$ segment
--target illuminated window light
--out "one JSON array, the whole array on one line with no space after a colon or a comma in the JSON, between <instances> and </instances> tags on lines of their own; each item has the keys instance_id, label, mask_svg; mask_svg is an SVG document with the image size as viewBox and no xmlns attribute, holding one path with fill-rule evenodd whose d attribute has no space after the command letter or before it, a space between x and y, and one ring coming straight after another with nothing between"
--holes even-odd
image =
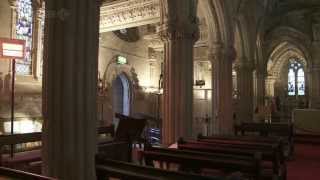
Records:
<instances>
[{"instance_id":1,"label":"illuminated window light","mask_svg":"<svg viewBox=\"0 0 320 180\"><path fill-rule=\"evenodd\" d=\"M117 64L124 65L122 64L127 64L127 59L126 58L122 56L118 56L117 59Z\"/></svg>"}]
</instances>

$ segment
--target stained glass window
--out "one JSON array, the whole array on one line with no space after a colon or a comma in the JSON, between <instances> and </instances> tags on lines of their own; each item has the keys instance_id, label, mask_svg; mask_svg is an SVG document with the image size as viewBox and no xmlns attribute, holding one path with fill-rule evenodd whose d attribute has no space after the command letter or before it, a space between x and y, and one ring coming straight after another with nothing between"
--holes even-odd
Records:
<instances>
[{"instance_id":1,"label":"stained glass window","mask_svg":"<svg viewBox=\"0 0 320 180\"><path fill-rule=\"evenodd\" d=\"M303 65L300 63L294 60L293 59L289 65L288 78L288 94L289 96L293 96L297 95L301 96L305 95L305 78L304 74Z\"/></svg>"},{"instance_id":2,"label":"stained glass window","mask_svg":"<svg viewBox=\"0 0 320 180\"><path fill-rule=\"evenodd\" d=\"M16 65L16 70L17 74L22 75L30 75L32 71L32 60L31 56L32 52L32 27L33 17L32 4L31 0L18 0L17 13L16 34L17 39L22 39L26 41L26 54L25 59L21 60L17 60Z\"/></svg>"},{"instance_id":3,"label":"stained glass window","mask_svg":"<svg viewBox=\"0 0 320 180\"><path fill-rule=\"evenodd\" d=\"M305 82L304 73L303 69L299 69L297 73L297 81L298 95L305 95Z\"/></svg>"},{"instance_id":4,"label":"stained glass window","mask_svg":"<svg viewBox=\"0 0 320 180\"><path fill-rule=\"evenodd\" d=\"M290 96L294 96L295 94L295 74L293 69L291 68L289 69L288 78L288 95Z\"/></svg>"},{"instance_id":5,"label":"stained glass window","mask_svg":"<svg viewBox=\"0 0 320 180\"><path fill-rule=\"evenodd\" d=\"M45 14L44 10L41 12L41 17L40 15L41 19L40 23L41 29L41 38L40 36L41 40L40 47L41 55L39 60L40 62L40 67L39 72L40 72L39 74L42 78L43 72L43 57L44 41L44 37L45 21ZM43 1L43 9L46 9L45 8L45 4Z\"/></svg>"}]
</instances>

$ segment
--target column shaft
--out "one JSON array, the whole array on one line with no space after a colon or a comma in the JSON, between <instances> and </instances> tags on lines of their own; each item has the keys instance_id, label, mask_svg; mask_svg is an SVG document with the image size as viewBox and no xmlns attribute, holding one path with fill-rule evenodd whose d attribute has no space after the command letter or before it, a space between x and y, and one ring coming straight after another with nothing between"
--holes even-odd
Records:
<instances>
[{"instance_id":1,"label":"column shaft","mask_svg":"<svg viewBox=\"0 0 320 180\"><path fill-rule=\"evenodd\" d=\"M265 81L265 75L264 71L257 69L256 74L256 83L257 87L256 91L257 105L259 107L264 106L265 89L266 88Z\"/></svg>"},{"instance_id":2,"label":"column shaft","mask_svg":"<svg viewBox=\"0 0 320 180\"><path fill-rule=\"evenodd\" d=\"M39 71L40 58L43 58L40 56L41 46L42 42L41 41L42 30L41 29L41 9L40 4L38 4L34 2L36 4L33 4L33 27L32 54L32 74L35 79L38 79L39 74L38 70Z\"/></svg>"},{"instance_id":3,"label":"column shaft","mask_svg":"<svg viewBox=\"0 0 320 180\"><path fill-rule=\"evenodd\" d=\"M190 136L192 127L193 111L193 52L193 45L192 41L188 40L170 40L165 43L165 65L164 98L164 106L163 143L168 144L175 142L179 137L186 137Z\"/></svg>"},{"instance_id":4,"label":"column shaft","mask_svg":"<svg viewBox=\"0 0 320 180\"><path fill-rule=\"evenodd\" d=\"M311 69L311 73L310 81L311 79L311 84L310 91L311 89L310 96L310 102L311 108L318 109L320 109L320 65L316 66L314 65Z\"/></svg>"},{"instance_id":5,"label":"column shaft","mask_svg":"<svg viewBox=\"0 0 320 180\"><path fill-rule=\"evenodd\" d=\"M311 76L310 78L311 86L309 90L310 90L310 104L311 108L318 109L320 109L320 50L319 52L320 46L320 37L316 37L319 38L319 39L313 42L311 50L312 54L312 63L310 68L310 72Z\"/></svg>"},{"instance_id":6,"label":"column shaft","mask_svg":"<svg viewBox=\"0 0 320 180\"><path fill-rule=\"evenodd\" d=\"M95 170L94 157L96 150L96 131L97 111L96 107L97 87L97 69L98 51L99 19L99 5L97 1L87 0L46 0L46 11L48 15L46 18L45 39L46 43L45 50L45 75L45 105L43 131L43 159L44 173L62 180L84 180L95 179Z\"/></svg>"},{"instance_id":7,"label":"column shaft","mask_svg":"<svg viewBox=\"0 0 320 180\"><path fill-rule=\"evenodd\" d=\"M229 134L233 133L233 126L234 124L233 119L232 96L232 61L234 57L234 51L231 47L230 49L226 49L219 47L212 51L210 57L209 57L212 61L214 71L212 71L213 83L213 120L214 118L213 125L213 134Z\"/></svg>"},{"instance_id":8,"label":"column shaft","mask_svg":"<svg viewBox=\"0 0 320 180\"><path fill-rule=\"evenodd\" d=\"M181 137L190 137L192 133L193 107L193 46L198 37L198 26L196 23L196 9L197 5L195 0L187 0L182 3L178 0L161 0L162 7L161 16L161 27L158 29L165 45L164 76L164 101L163 105L164 112L164 116L162 128L162 144L170 144L176 142Z\"/></svg>"},{"instance_id":9,"label":"column shaft","mask_svg":"<svg viewBox=\"0 0 320 180\"><path fill-rule=\"evenodd\" d=\"M239 62L241 63L236 67L237 71L237 85L239 93L239 111L237 114L237 123L246 122L252 122L253 118L253 68L249 62L246 62L247 64Z\"/></svg>"}]
</instances>

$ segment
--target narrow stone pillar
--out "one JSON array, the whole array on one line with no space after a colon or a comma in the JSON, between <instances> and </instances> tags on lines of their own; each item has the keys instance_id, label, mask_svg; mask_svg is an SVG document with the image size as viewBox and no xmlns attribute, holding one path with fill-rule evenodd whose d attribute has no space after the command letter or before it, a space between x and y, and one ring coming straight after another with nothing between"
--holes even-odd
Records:
<instances>
[{"instance_id":1,"label":"narrow stone pillar","mask_svg":"<svg viewBox=\"0 0 320 180\"><path fill-rule=\"evenodd\" d=\"M198 36L198 27L196 23L196 9L197 5L195 0L185 0L182 4L180 0L162 0L162 9L163 7L161 25L158 30L164 42L164 54L165 52L164 69L164 116L162 130L162 144L170 144L176 142L181 137L190 137L192 132L193 108L193 46Z\"/></svg>"},{"instance_id":2,"label":"narrow stone pillar","mask_svg":"<svg viewBox=\"0 0 320 180\"><path fill-rule=\"evenodd\" d=\"M252 122L253 118L253 67L251 62L250 62L246 59L242 59L236 64L237 78L237 85L239 93L239 111L237 114L237 123L246 122Z\"/></svg>"},{"instance_id":3,"label":"narrow stone pillar","mask_svg":"<svg viewBox=\"0 0 320 180\"><path fill-rule=\"evenodd\" d=\"M222 44L216 44L211 51L209 55L209 59L211 59L213 66L214 71L212 71L213 83L212 82L213 88L213 129L213 134L232 134L233 132L234 121L233 120L232 95L232 62L235 57L235 52L233 48L224 48Z\"/></svg>"},{"instance_id":4,"label":"narrow stone pillar","mask_svg":"<svg viewBox=\"0 0 320 180\"><path fill-rule=\"evenodd\" d=\"M17 15L17 0L8 0L9 4L10 4L11 12L11 30L10 35L11 33L11 38L15 38L16 36L16 31Z\"/></svg>"},{"instance_id":5,"label":"narrow stone pillar","mask_svg":"<svg viewBox=\"0 0 320 180\"><path fill-rule=\"evenodd\" d=\"M38 79L40 74L39 70L42 57L41 58L42 36L42 30L41 23L43 10L40 3L34 1L32 5L33 7L33 28L32 52L32 74L35 79Z\"/></svg>"},{"instance_id":6,"label":"narrow stone pillar","mask_svg":"<svg viewBox=\"0 0 320 180\"><path fill-rule=\"evenodd\" d=\"M256 71L255 82L256 80L256 95L255 95L257 99L256 100L257 107L261 107L264 106L265 90L266 86L265 84L265 80L266 74L262 68L257 68Z\"/></svg>"},{"instance_id":7,"label":"narrow stone pillar","mask_svg":"<svg viewBox=\"0 0 320 180\"><path fill-rule=\"evenodd\" d=\"M310 76L311 74L310 80L311 84L310 85L310 99L310 107L316 109L320 109L320 51L319 53L320 47L320 41L317 41L313 43L312 50L312 63L310 69Z\"/></svg>"},{"instance_id":8,"label":"narrow stone pillar","mask_svg":"<svg viewBox=\"0 0 320 180\"><path fill-rule=\"evenodd\" d=\"M99 21L99 1L91 0L46 0L46 11L49 15L46 17L45 38L46 43L45 50L45 98L46 106L44 114L43 135L43 162L44 174L55 177L62 180L88 180L95 179L95 167L94 158L96 151L96 143L97 109L96 105L97 91L97 76Z\"/></svg>"}]
</instances>

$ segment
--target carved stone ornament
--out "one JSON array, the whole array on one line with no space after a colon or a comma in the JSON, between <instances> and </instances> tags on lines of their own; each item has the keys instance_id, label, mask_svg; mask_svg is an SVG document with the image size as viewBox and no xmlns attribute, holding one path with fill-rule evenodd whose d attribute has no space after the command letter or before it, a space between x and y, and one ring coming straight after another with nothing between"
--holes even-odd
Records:
<instances>
[{"instance_id":1,"label":"carved stone ornament","mask_svg":"<svg viewBox=\"0 0 320 180\"><path fill-rule=\"evenodd\" d=\"M158 31L160 36L163 41L170 40L176 40L189 39L194 41L194 42L198 40L199 38L199 30L197 24L191 24L191 23L187 25L172 24L168 25L169 24L165 24L159 27Z\"/></svg>"},{"instance_id":2,"label":"carved stone ornament","mask_svg":"<svg viewBox=\"0 0 320 180\"><path fill-rule=\"evenodd\" d=\"M17 8L17 0L8 0L10 7L13 9Z\"/></svg>"},{"instance_id":3,"label":"carved stone ornament","mask_svg":"<svg viewBox=\"0 0 320 180\"><path fill-rule=\"evenodd\" d=\"M212 61L219 60L227 60L234 61L236 57L236 52L234 47L229 47L227 48L222 45L224 44L217 43L216 45L212 45L214 46L209 50L208 54L208 58Z\"/></svg>"},{"instance_id":4,"label":"carved stone ornament","mask_svg":"<svg viewBox=\"0 0 320 180\"><path fill-rule=\"evenodd\" d=\"M122 29L150 24L156 23L160 22L160 5L159 0L130 0L112 4L103 4L100 10L100 32L107 32Z\"/></svg>"}]
</instances>

